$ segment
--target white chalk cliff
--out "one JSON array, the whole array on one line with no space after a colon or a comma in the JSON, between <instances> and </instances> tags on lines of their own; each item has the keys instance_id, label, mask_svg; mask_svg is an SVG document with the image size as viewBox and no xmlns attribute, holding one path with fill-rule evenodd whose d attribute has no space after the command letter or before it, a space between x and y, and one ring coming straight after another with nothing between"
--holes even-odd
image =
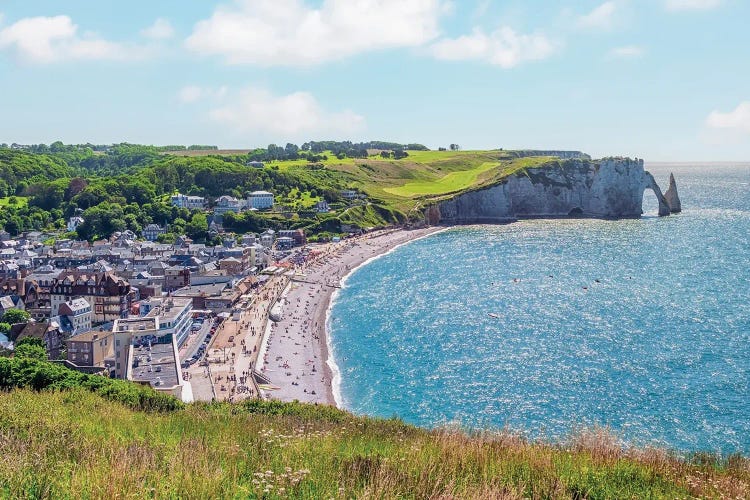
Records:
<instances>
[{"instance_id":1,"label":"white chalk cliff","mask_svg":"<svg viewBox=\"0 0 750 500\"><path fill-rule=\"evenodd\" d=\"M454 224L506 222L520 218L569 217L590 217L613 218L637 217L641 215L644 191L651 188L659 201L659 216L667 216L674 210L650 173L644 170L643 160L623 158L608 158L599 160L575 159L559 160L509 176L494 185L462 193L449 200L441 201L428 208L425 213L428 222ZM675 184L672 199L679 203Z\"/></svg>"},{"instance_id":2,"label":"white chalk cliff","mask_svg":"<svg viewBox=\"0 0 750 500\"><path fill-rule=\"evenodd\" d=\"M681 212L681 202L677 190L676 182L673 174L670 174L670 180L668 190L663 194L669 206L672 213L677 213Z\"/></svg>"}]
</instances>

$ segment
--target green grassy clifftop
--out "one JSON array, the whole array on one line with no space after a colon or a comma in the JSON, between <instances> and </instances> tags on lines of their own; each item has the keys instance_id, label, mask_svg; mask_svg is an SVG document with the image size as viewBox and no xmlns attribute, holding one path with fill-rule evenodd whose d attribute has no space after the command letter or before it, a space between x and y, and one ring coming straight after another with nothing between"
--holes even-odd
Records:
<instances>
[{"instance_id":1,"label":"green grassy clifftop","mask_svg":"<svg viewBox=\"0 0 750 500\"><path fill-rule=\"evenodd\" d=\"M0 395L0 496L7 498L415 498L679 498L708 497L747 498L750 493L750 463L742 458L718 459L701 454L684 461L657 450L624 450L613 437L602 430L584 434L558 445L529 442L508 433L492 432L471 435L455 430L424 430L393 420L358 417L331 407L256 401L235 404L160 405L151 410L90 386L37 392L18 388ZM3 388L10 379L17 385L38 383L40 387L71 387L71 383L61 383L64 368L25 367L29 376L3 372Z\"/></svg>"}]
</instances>

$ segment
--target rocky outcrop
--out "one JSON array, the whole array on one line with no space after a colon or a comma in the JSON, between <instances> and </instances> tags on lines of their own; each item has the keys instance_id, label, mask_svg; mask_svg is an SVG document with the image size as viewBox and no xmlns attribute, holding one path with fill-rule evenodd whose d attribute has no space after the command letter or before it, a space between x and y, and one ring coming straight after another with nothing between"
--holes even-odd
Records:
<instances>
[{"instance_id":1,"label":"rocky outcrop","mask_svg":"<svg viewBox=\"0 0 750 500\"><path fill-rule=\"evenodd\" d=\"M681 202L677 190L675 179L673 173L670 173L670 177L669 186L667 190L664 194L666 201L669 206L671 213L677 213L681 212Z\"/></svg>"},{"instance_id":2,"label":"rocky outcrop","mask_svg":"<svg viewBox=\"0 0 750 500\"><path fill-rule=\"evenodd\" d=\"M647 189L653 190L659 202L659 216L670 215L670 206L652 175L644 169L643 160L620 158L608 158L594 161L583 159L557 160L536 168L530 168L506 178L495 185L463 193L451 199L439 202L424 213L431 222L454 224L507 222L520 218L571 217L590 217L613 218L637 217L642 214L643 193Z\"/></svg>"}]
</instances>

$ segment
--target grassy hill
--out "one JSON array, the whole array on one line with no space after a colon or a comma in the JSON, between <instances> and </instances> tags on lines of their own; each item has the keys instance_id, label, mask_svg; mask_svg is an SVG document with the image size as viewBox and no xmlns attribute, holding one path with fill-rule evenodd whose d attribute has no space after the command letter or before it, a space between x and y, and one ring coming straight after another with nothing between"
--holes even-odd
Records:
<instances>
[{"instance_id":1,"label":"grassy hill","mask_svg":"<svg viewBox=\"0 0 750 500\"><path fill-rule=\"evenodd\" d=\"M327 160L320 162L328 173L333 172L342 184L366 193L373 202L389 210L406 216L415 214L415 210L423 207L432 201L497 182L503 178L531 167L540 166L555 160L551 157L536 156L518 157L515 151L409 151L409 157L402 159L383 159L376 155L365 159L345 158L341 160L330 154ZM272 162L268 164L268 168L276 168L297 176L315 176L304 160ZM381 223L394 221L381 219Z\"/></svg>"},{"instance_id":2,"label":"grassy hill","mask_svg":"<svg viewBox=\"0 0 750 500\"><path fill-rule=\"evenodd\" d=\"M393 420L363 418L329 407L251 401L243 404L196 404L164 413L135 410L82 389L59 392L37 392L18 390L0 395L0 496L8 498L249 498L681 498L706 497L747 498L750 493L750 465L743 459L716 460L702 455L685 462L658 451L625 451L605 432L584 435L558 446L530 443L506 433L487 433L471 436L455 430L424 430Z\"/></svg>"}]
</instances>

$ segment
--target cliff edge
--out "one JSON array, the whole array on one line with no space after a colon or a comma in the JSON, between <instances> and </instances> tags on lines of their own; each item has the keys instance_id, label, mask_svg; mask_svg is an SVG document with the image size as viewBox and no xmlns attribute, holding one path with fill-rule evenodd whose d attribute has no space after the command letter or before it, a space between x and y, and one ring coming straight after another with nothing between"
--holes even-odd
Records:
<instances>
[{"instance_id":1,"label":"cliff edge","mask_svg":"<svg viewBox=\"0 0 750 500\"><path fill-rule=\"evenodd\" d=\"M651 188L659 201L659 216L666 216L681 209L673 176L671 180L669 198L664 195L652 175L644 169L643 160L624 158L608 158L597 160L575 158L563 160L553 160L541 166L528 168L502 179L495 184L459 194L452 198L436 202L425 211L425 218L430 223L462 224L506 222L521 218L571 217L627 218L641 216L644 191Z\"/></svg>"}]
</instances>

